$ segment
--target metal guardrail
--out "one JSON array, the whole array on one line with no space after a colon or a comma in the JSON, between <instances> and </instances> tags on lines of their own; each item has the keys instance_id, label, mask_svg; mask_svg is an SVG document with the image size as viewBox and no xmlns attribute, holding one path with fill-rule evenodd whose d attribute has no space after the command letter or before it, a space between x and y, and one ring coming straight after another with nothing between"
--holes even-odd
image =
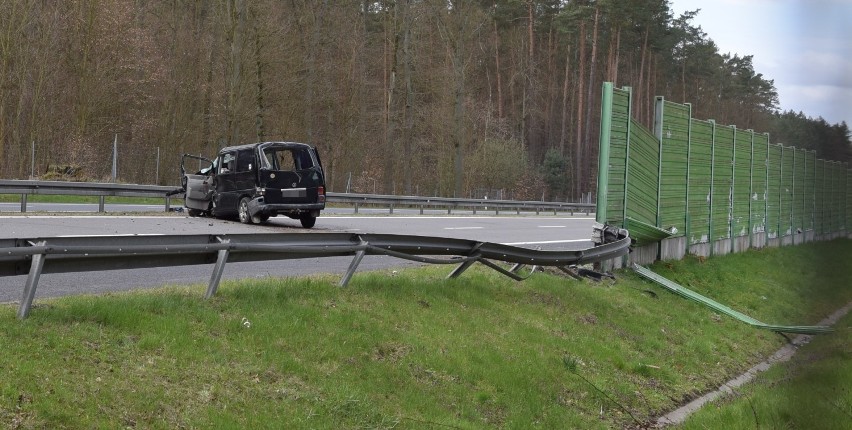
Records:
<instances>
[{"instance_id":1,"label":"metal guardrail","mask_svg":"<svg viewBox=\"0 0 852 430\"><path fill-rule=\"evenodd\" d=\"M28 316L41 274L46 274L210 264L215 263L205 298L212 297L216 292L226 263L345 256L352 256L353 260L340 282L341 287L347 285L365 255L382 255L431 264L458 264L449 277L458 277L476 261L517 280L523 280L516 272L522 265L551 266L567 271L569 266L605 260L628 254L630 239L626 230L616 229L608 235L596 228L595 239L608 237L608 243L582 250L544 251L493 243L461 239L389 234L317 233L244 234L230 235L180 235L57 237L18 239L0 239L0 276L27 275L17 317L22 319ZM505 269L490 260L501 261L514 264L512 269Z\"/></svg>"},{"instance_id":2,"label":"metal guardrail","mask_svg":"<svg viewBox=\"0 0 852 430\"><path fill-rule=\"evenodd\" d=\"M54 181L5 180L0 180L0 194L17 194L21 196L21 212L26 212L28 195L65 195L88 196L100 196L99 212L105 212L105 197L109 196L118 197L155 197L164 198L164 207L166 212L170 210L172 196L166 196L168 192L173 191L176 187L148 185L80 182Z\"/></svg>"},{"instance_id":3,"label":"metal guardrail","mask_svg":"<svg viewBox=\"0 0 852 430\"><path fill-rule=\"evenodd\" d=\"M446 208L449 215L457 209L471 209L475 215L477 210L488 210L497 213L501 211L534 211L538 213L546 211L590 214L595 209L595 204L558 202L498 200L404 196L369 194L327 193L327 203L353 205L356 214L363 205L387 206L392 214L395 207L410 207L419 208L422 215L425 208ZM0 194L17 194L21 196L21 212L26 212L28 195L67 195L100 196L99 212L104 212L104 198L108 196L127 197L155 197L164 198L165 211L171 210L171 197L180 198L180 194L170 195L177 188L166 186L80 182L12 180L0 180Z\"/></svg>"}]
</instances>

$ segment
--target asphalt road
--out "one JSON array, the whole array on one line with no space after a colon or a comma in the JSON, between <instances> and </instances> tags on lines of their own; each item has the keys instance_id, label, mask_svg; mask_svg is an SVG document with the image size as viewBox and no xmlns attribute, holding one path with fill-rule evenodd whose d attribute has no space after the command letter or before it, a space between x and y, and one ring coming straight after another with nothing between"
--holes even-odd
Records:
<instances>
[{"instance_id":1,"label":"asphalt road","mask_svg":"<svg viewBox=\"0 0 852 430\"><path fill-rule=\"evenodd\" d=\"M503 243L542 249L579 249L591 246L589 239L594 221L593 217L535 216L324 216L320 217L313 231L406 234L460 238ZM244 225L233 221L172 215L134 216L93 215L89 216L65 216L28 214L0 216L0 238L30 238L72 235L172 234L216 234L305 232L296 220L273 218L265 225ZM97 294L106 292L174 285L206 284L213 269L212 265L41 275L36 297L51 297L84 293ZM226 266L223 279L236 279L272 276L296 276L319 273L343 274L352 259L347 257L250 263L231 263ZM388 270L416 265L415 263L384 256L367 256L359 267L359 271ZM0 302L20 301L26 276L0 277Z\"/></svg>"}]
</instances>

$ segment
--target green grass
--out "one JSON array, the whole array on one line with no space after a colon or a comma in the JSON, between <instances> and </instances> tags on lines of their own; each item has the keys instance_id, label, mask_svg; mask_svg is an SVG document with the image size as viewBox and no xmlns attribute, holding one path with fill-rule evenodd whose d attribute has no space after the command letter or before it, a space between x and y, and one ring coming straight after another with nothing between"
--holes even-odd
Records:
<instances>
[{"instance_id":1,"label":"green grass","mask_svg":"<svg viewBox=\"0 0 852 430\"><path fill-rule=\"evenodd\" d=\"M754 382L741 387L734 393L707 406L693 415L679 429L739 428L804 429L808 428L829 429L848 429L852 418L852 312L836 324L837 332L832 336L820 336L800 349L790 361L776 366L756 378Z\"/></svg>"},{"instance_id":2,"label":"green grass","mask_svg":"<svg viewBox=\"0 0 852 430\"><path fill-rule=\"evenodd\" d=\"M448 267L427 268L357 274L347 288L336 287L337 278L324 276L296 279L261 279L223 283L215 299L201 300L205 286L173 287L155 291L72 297L38 302L25 322L16 320L14 305L0 306L0 425L12 428L472 428L613 428L638 427L759 362L786 342L783 337L742 324L666 292L626 271L616 283L595 283L539 274L520 284L480 266L456 280L445 280ZM681 283L768 323L812 324L851 300L852 240L757 251L702 261L694 258L652 267ZM849 332L840 332L820 340L841 341ZM850 387L848 371L840 375Z\"/></svg>"}]
</instances>

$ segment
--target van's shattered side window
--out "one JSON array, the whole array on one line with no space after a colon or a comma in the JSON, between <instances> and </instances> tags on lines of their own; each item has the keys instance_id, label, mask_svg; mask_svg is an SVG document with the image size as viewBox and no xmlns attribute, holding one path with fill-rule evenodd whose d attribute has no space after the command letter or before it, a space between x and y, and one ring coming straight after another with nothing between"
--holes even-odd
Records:
<instances>
[{"instance_id":1,"label":"van's shattered side window","mask_svg":"<svg viewBox=\"0 0 852 430\"><path fill-rule=\"evenodd\" d=\"M242 150L238 152L237 171L242 172L248 172L252 170L252 165L254 161L254 156L252 150Z\"/></svg>"},{"instance_id":2,"label":"van's shattered side window","mask_svg":"<svg viewBox=\"0 0 852 430\"><path fill-rule=\"evenodd\" d=\"M309 152L301 148L293 149L272 147L263 149L263 167L271 170L288 171L303 170L313 167L313 162Z\"/></svg>"},{"instance_id":3,"label":"van's shattered side window","mask_svg":"<svg viewBox=\"0 0 852 430\"><path fill-rule=\"evenodd\" d=\"M236 171L236 158L234 153L226 153L222 155L222 168L219 173L226 173Z\"/></svg>"}]
</instances>

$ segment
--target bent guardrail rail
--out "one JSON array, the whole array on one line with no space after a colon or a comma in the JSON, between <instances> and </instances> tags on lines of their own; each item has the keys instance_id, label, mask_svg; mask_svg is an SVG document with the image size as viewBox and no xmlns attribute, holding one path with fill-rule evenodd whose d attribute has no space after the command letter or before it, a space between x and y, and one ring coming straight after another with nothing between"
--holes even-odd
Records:
<instances>
[{"instance_id":1,"label":"bent guardrail rail","mask_svg":"<svg viewBox=\"0 0 852 430\"><path fill-rule=\"evenodd\" d=\"M596 205L587 203L474 199L365 194L337 193L329 192L327 196L327 203L352 205L356 214L362 205L379 205L388 206L391 214L395 207L410 207L419 208L421 215L425 207L437 207L446 208L449 214L453 209L470 208L475 214L478 209L485 210L492 210L498 213L502 210L531 211L538 213L543 211L564 212L583 212L587 215L593 211ZM12 180L0 180L0 194L16 194L21 196L21 212L26 212L28 195L65 195L100 196L99 212L104 212L104 197L155 197L164 199L165 212L170 210L172 198L183 198L180 189L172 186L56 181Z\"/></svg>"},{"instance_id":2,"label":"bent guardrail rail","mask_svg":"<svg viewBox=\"0 0 852 430\"><path fill-rule=\"evenodd\" d=\"M609 243L582 250L542 251L494 243L462 239L403 235L339 233L289 233L267 234L95 236L0 239L0 276L27 275L17 317L22 319L28 316L41 274L181 266L186 265L215 264L204 298L212 297L216 292L226 263L345 256L354 257L339 284L346 286L365 255L382 255L431 264L458 264L449 277L457 277L477 261L514 279L522 280L515 272L523 265L560 267L602 261L629 253L630 239L626 230L619 229L616 237ZM490 261L501 261L516 265L508 270Z\"/></svg>"}]
</instances>

